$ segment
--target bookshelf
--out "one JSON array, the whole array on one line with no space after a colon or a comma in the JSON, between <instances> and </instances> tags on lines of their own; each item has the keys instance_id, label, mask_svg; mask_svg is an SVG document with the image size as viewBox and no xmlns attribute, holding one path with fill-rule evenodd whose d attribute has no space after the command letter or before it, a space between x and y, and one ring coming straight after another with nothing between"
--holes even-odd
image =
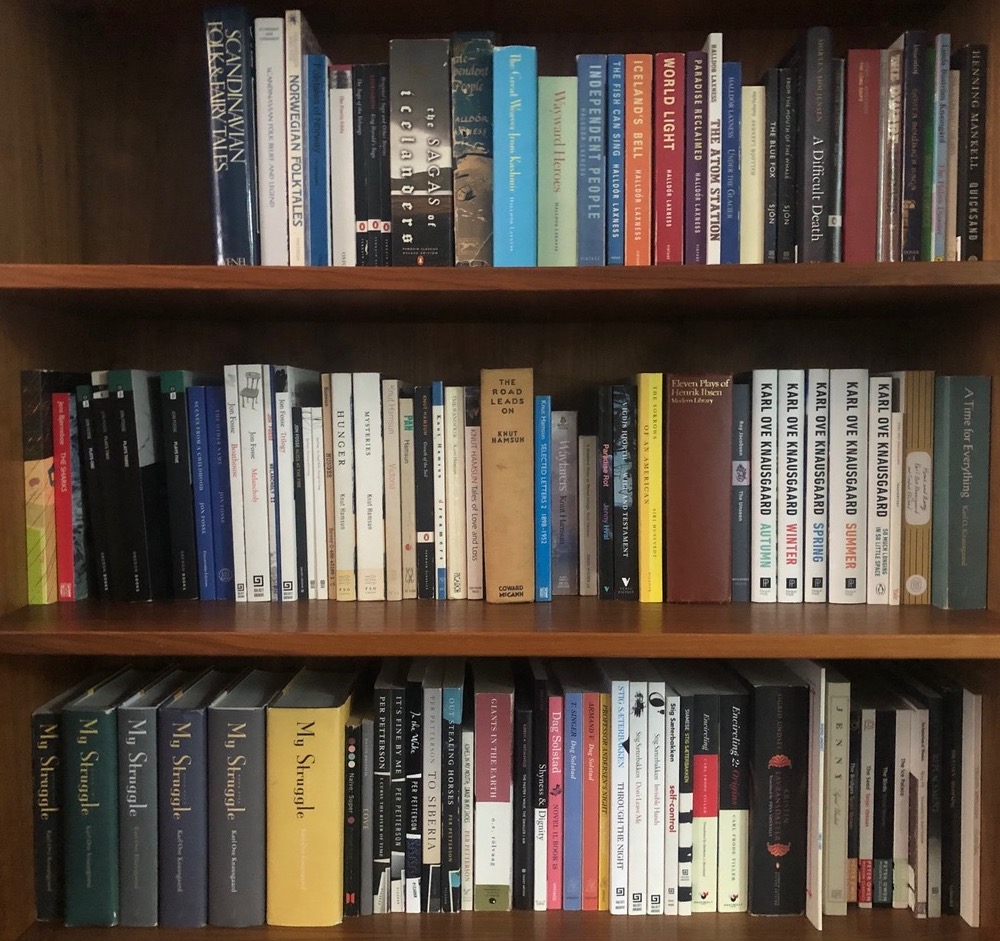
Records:
<instances>
[{"instance_id":1,"label":"bookshelf","mask_svg":"<svg viewBox=\"0 0 1000 941\"><path fill-rule=\"evenodd\" d=\"M694 269L467 271L217 269L205 264L211 257L200 15L198 0L139 4L123 0L8 0L0 38L0 125L9 131L0 158L4 192L0 222L0 553L6 576L0 583L0 941L115 940L123 929L65 929L33 922L28 716L31 709L95 665L128 656L210 659L336 657L377 654L713 656L945 658L984 691L983 874L1000 869L1000 555L990 556L990 611L952 613L923 608L644 606L561 598L551 605L397 604L194 605L177 603L25 608L18 371L27 367L90 368L96 364L210 367L267 355L303 365L381 370L424 381L439 376L470 382L483 364L535 365L537 387L568 407L583 407L593 385L642 369L738 371L769 364L928 368L1000 376L1000 211L988 215L985 263ZM331 55L352 62L382 58L392 36L449 34L455 27L493 25L507 41L537 43L541 74L570 70L576 52L699 48L708 29L724 30L727 57L740 58L749 81L778 59L802 28L823 21L834 29L837 47L888 45L906 26L949 29L956 44L977 39L1000 51L1000 7L992 0L826 0L780 6L768 0L682 0L666 5L640 2L478 3L471 23L455 0L351 5L305 0L300 4ZM355 920L321 936L342 939L514 937L673 938L799 941L813 935L806 920L700 916L690 919L613 919L602 914L512 914ZM956 917L919 923L907 913L859 912L826 922L830 938L987 939L1000 934L1000 885L987 874L982 889L982 930L967 929ZM290 941L320 936L313 930L200 931L198 936ZM988 123L987 193L999 190L1000 124ZM1000 541L1000 474L995 473L991 498L993 543ZM181 931L128 931L129 938L181 938ZM989 101L1000 102L1000 68L991 69ZM252 3L255 13L276 13L283 5ZM1000 422L994 422L994 452L1000 450Z\"/></svg>"}]
</instances>

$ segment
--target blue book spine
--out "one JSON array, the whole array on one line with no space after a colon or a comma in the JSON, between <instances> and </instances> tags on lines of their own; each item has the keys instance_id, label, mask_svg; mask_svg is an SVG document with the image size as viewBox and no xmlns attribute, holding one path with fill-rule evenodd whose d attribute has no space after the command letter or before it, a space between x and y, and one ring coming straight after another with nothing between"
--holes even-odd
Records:
<instances>
[{"instance_id":1,"label":"blue book spine","mask_svg":"<svg viewBox=\"0 0 1000 941\"><path fill-rule=\"evenodd\" d=\"M307 109L306 113L308 150L307 155L307 197L309 201L309 229L308 254L310 266L327 266L331 265L330 248L330 184L329 161L328 104L329 86L328 73L329 65L327 57L321 54L310 54L305 57Z\"/></svg>"},{"instance_id":2,"label":"blue book spine","mask_svg":"<svg viewBox=\"0 0 1000 941\"><path fill-rule=\"evenodd\" d=\"M258 222L255 113L253 87L253 26L250 14L240 6L211 7L203 13L208 70L209 139L212 169L213 230L216 261L218 265L252 265L260 263Z\"/></svg>"},{"instance_id":3,"label":"blue book spine","mask_svg":"<svg viewBox=\"0 0 1000 941\"><path fill-rule=\"evenodd\" d=\"M533 267L537 265L537 59L536 48L527 46L497 47L494 52L494 265L506 267Z\"/></svg>"},{"instance_id":4,"label":"blue book spine","mask_svg":"<svg viewBox=\"0 0 1000 941\"><path fill-rule=\"evenodd\" d=\"M722 72L723 188L722 198L721 264L738 264L740 260L740 227L741 167L740 154L742 79L740 62L723 62Z\"/></svg>"},{"instance_id":5,"label":"blue book spine","mask_svg":"<svg viewBox=\"0 0 1000 941\"><path fill-rule=\"evenodd\" d=\"M577 228L578 266L604 266L606 226L605 211L606 189L606 145L607 115L606 103L607 81L607 56L600 54L586 54L577 56L578 84L578 147Z\"/></svg>"},{"instance_id":6,"label":"blue book spine","mask_svg":"<svg viewBox=\"0 0 1000 941\"><path fill-rule=\"evenodd\" d=\"M216 600L235 600L235 593L230 481L228 462L228 442L225 391L222 386L207 386L205 390L205 399L209 453L210 505L214 552L214 589Z\"/></svg>"},{"instance_id":7,"label":"blue book spine","mask_svg":"<svg viewBox=\"0 0 1000 941\"><path fill-rule=\"evenodd\" d=\"M565 714L564 793L563 820L563 909L569 911L582 911L582 851L583 773L583 694L579 691L566 691L564 704Z\"/></svg>"},{"instance_id":8,"label":"blue book spine","mask_svg":"<svg viewBox=\"0 0 1000 941\"><path fill-rule=\"evenodd\" d=\"M541 395L535 397L535 488L535 601L552 601L551 504L550 481L551 439L551 396Z\"/></svg>"},{"instance_id":9,"label":"blue book spine","mask_svg":"<svg viewBox=\"0 0 1000 941\"><path fill-rule=\"evenodd\" d=\"M212 522L211 499L212 492L210 472L211 457L208 442L208 427L206 403L206 386L190 386L187 391L193 500L195 529L198 592L200 600L216 600L214 534Z\"/></svg>"},{"instance_id":10,"label":"blue book spine","mask_svg":"<svg viewBox=\"0 0 1000 941\"><path fill-rule=\"evenodd\" d=\"M624 200L624 132L625 108L624 54L612 54L607 56L607 195L606 206L607 228L606 256L608 265L624 265L624 239L623 222Z\"/></svg>"}]
</instances>

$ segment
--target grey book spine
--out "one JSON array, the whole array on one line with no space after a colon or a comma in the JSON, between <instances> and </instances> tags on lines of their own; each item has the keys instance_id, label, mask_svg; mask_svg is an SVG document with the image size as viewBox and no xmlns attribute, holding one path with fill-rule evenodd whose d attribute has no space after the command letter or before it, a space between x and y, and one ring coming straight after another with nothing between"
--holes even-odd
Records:
<instances>
[{"instance_id":1,"label":"grey book spine","mask_svg":"<svg viewBox=\"0 0 1000 941\"><path fill-rule=\"evenodd\" d=\"M553 595L579 595L579 546L577 412L573 411L553 411L551 418L551 453L550 468L552 571Z\"/></svg>"},{"instance_id":2,"label":"grey book spine","mask_svg":"<svg viewBox=\"0 0 1000 941\"><path fill-rule=\"evenodd\" d=\"M362 766L364 770L361 788L361 883L360 915L373 915L373 808L374 786L375 724L372 716L364 716L362 723Z\"/></svg>"},{"instance_id":3,"label":"grey book spine","mask_svg":"<svg viewBox=\"0 0 1000 941\"><path fill-rule=\"evenodd\" d=\"M265 784L265 709L261 708L208 709L208 761L209 829L208 833L209 921L212 925L231 927L259 926L265 923L265 829L266 823Z\"/></svg>"},{"instance_id":4,"label":"grey book spine","mask_svg":"<svg viewBox=\"0 0 1000 941\"><path fill-rule=\"evenodd\" d=\"M751 508L750 478L751 406L750 385L743 383L733 384L732 461L731 520L732 557L731 564L731 596L733 602L750 602L750 530Z\"/></svg>"}]
</instances>

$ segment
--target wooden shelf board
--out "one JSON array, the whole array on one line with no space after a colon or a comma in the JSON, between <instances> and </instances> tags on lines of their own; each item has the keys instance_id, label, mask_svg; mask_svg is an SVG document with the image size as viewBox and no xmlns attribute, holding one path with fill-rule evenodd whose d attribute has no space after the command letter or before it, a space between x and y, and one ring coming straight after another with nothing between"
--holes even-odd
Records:
<instances>
[{"instance_id":1,"label":"wooden shelf board","mask_svg":"<svg viewBox=\"0 0 1000 941\"><path fill-rule=\"evenodd\" d=\"M90 603L21 608L0 619L0 654L60 654L194 656L357 656L414 655L513 656L759 657L1000 659L1000 616L990 612L947 612L928 607L793 605L653 605L563 597L550 604L491 605L481 602L441 602L241 604L219 602L165 602L142 605Z\"/></svg>"},{"instance_id":2,"label":"wooden shelf board","mask_svg":"<svg viewBox=\"0 0 1000 941\"><path fill-rule=\"evenodd\" d=\"M882 303L914 313L940 313L940 304L969 304L1000 300L1000 262L847 265L669 266L636 268L606 267L506 269L294 268L133 265L0 265L0 298L39 306L45 310L86 308L91 313L109 317L163 314L174 316L242 320L266 310L270 316L336 321L340 319L399 320L496 320L498 303L509 302L502 316L507 320L583 321L606 318L611 297L617 314L633 319L662 319L694 312L722 317L751 310L813 317L818 310L836 310L848 316L870 313L871 304Z\"/></svg>"}]
</instances>

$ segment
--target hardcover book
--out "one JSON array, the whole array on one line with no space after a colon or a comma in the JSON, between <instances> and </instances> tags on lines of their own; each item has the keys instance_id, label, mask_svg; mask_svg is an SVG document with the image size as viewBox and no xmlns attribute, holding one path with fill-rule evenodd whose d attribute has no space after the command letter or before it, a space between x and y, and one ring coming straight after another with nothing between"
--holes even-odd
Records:
<instances>
[{"instance_id":1,"label":"hardcover book","mask_svg":"<svg viewBox=\"0 0 1000 941\"><path fill-rule=\"evenodd\" d=\"M629 384L618 384L612 388L612 444L613 448L612 511L612 522L614 538L614 586L613 595L616 600L635 600L639 597L638 510L636 503L637 450L636 407L636 387Z\"/></svg>"},{"instance_id":2,"label":"hardcover book","mask_svg":"<svg viewBox=\"0 0 1000 941\"><path fill-rule=\"evenodd\" d=\"M607 265L623 265L625 259L624 230L625 102L625 57L621 54L609 54L607 62L607 122L607 166L606 233Z\"/></svg>"},{"instance_id":3,"label":"hardcover book","mask_svg":"<svg viewBox=\"0 0 1000 941\"><path fill-rule=\"evenodd\" d=\"M624 219L625 265L650 265L652 261L653 147L653 57L645 54L627 54L625 59L627 99L630 131L625 137L624 186Z\"/></svg>"},{"instance_id":4,"label":"hardcover book","mask_svg":"<svg viewBox=\"0 0 1000 941\"><path fill-rule=\"evenodd\" d=\"M577 161L578 81L576 76L541 76L538 80L538 143L537 262L539 266L577 266L578 188Z\"/></svg>"},{"instance_id":5,"label":"hardcover book","mask_svg":"<svg viewBox=\"0 0 1000 941\"><path fill-rule=\"evenodd\" d=\"M653 161L655 211L654 217L655 264L683 263L684 259L685 130L684 106L685 100L685 57L683 53L662 53L656 55L654 61L654 100L656 105L655 142Z\"/></svg>"},{"instance_id":6,"label":"hardcover book","mask_svg":"<svg viewBox=\"0 0 1000 941\"><path fill-rule=\"evenodd\" d=\"M577 265L605 265L606 196L607 182L606 153L607 113L607 56L603 54L584 54L577 56L577 93L578 107L577 130Z\"/></svg>"},{"instance_id":7,"label":"hardcover book","mask_svg":"<svg viewBox=\"0 0 1000 941\"><path fill-rule=\"evenodd\" d=\"M329 59L323 54L306 55L303 69L305 80L305 112L307 152L306 165L307 178L306 187L308 206L308 264L315 266L330 266L331 259L329 92Z\"/></svg>"},{"instance_id":8,"label":"hardcover book","mask_svg":"<svg viewBox=\"0 0 1000 941\"><path fill-rule=\"evenodd\" d=\"M708 181L707 160L707 56L706 52L689 52L685 60L685 140L686 144L684 178L684 263L689 264L704 264L707 260L707 185Z\"/></svg>"}]
</instances>

